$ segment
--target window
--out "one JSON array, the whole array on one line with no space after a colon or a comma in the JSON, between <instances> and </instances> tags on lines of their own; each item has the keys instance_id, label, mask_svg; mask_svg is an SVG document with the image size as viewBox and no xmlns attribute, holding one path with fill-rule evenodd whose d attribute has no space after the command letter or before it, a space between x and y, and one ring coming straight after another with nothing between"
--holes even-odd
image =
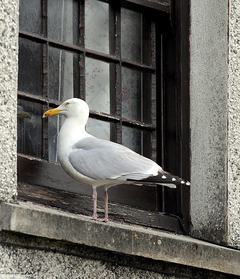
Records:
<instances>
[{"instance_id":1,"label":"window","mask_svg":"<svg viewBox=\"0 0 240 279\"><path fill-rule=\"evenodd\" d=\"M167 170L187 178L189 174L189 139L188 54L188 4L184 1L171 1L167 0L155 1L141 0L123 1L81 0L20 0L19 66L18 101L18 164L19 198L26 199L61 207L65 207L74 212L84 212L90 210L89 199L85 195L91 194L91 189L85 185L80 185L67 176L58 164L56 154L57 134L61 125L62 118L50 118L47 122L41 118L43 112L50 107L56 107L63 100L73 97L84 98L88 103L91 110L87 130L98 137L124 144L137 152L155 160ZM154 185L138 186L128 186L114 187L110 192L110 201L123 204L120 211L115 213L117 219L174 230L178 230L185 221L180 224L179 218L188 218L188 190L181 187L176 190ZM123 213L127 210L129 214Z\"/></svg>"}]
</instances>

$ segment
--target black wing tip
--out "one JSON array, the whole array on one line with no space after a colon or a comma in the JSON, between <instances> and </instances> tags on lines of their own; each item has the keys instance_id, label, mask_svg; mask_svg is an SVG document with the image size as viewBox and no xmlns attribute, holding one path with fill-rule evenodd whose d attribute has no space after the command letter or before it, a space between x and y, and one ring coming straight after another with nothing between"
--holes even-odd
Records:
<instances>
[{"instance_id":1,"label":"black wing tip","mask_svg":"<svg viewBox=\"0 0 240 279\"><path fill-rule=\"evenodd\" d=\"M191 184L190 182L182 178L167 172L163 172L165 173L160 173L159 172L158 177L160 177L167 182L169 182L177 184L185 185L190 186Z\"/></svg>"},{"instance_id":2,"label":"black wing tip","mask_svg":"<svg viewBox=\"0 0 240 279\"><path fill-rule=\"evenodd\" d=\"M150 182L163 183L169 183L177 185L183 185L190 186L191 184L190 182L170 173L166 172L161 172L163 173L158 173L158 175L154 176L150 176L140 181Z\"/></svg>"}]
</instances>

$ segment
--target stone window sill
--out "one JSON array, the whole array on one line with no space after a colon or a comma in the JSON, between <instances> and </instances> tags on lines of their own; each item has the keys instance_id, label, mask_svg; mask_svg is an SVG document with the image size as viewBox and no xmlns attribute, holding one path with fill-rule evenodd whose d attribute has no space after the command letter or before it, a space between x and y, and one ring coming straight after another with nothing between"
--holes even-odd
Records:
<instances>
[{"instance_id":1,"label":"stone window sill","mask_svg":"<svg viewBox=\"0 0 240 279\"><path fill-rule=\"evenodd\" d=\"M220 246L199 240L186 236L178 235L149 228L112 222L106 223L93 221L87 217L80 215L68 213L52 208L42 206L28 202L19 202L18 204L8 203L0 203L0 230L14 232L57 240L67 241L73 243L86 245L120 253L173 263L225 273L229 274L240 275L240 251Z\"/></svg>"}]
</instances>

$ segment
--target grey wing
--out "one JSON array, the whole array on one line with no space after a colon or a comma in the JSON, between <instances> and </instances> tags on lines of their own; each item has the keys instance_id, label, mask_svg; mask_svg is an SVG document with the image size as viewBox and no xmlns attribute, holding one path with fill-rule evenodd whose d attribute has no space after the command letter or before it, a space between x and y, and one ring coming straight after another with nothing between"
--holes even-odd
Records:
<instances>
[{"instance_id":1,"label":"grey wing","mask_svg":"<svg viewBox=\"0 0 240 279\"><path fill-rule=\"evenodd\" d=\"M103 140L93 137L89 137L78 142L73 149L69 156L69 160L72 165L77 171L86 176L97 180L100 179L120 179L124 180L129 179L134 179L139 180L156 174L160 171L162 171L161 167L151 160L146 158L123 146L109 141Z\"/></svg>"}]
</instances>

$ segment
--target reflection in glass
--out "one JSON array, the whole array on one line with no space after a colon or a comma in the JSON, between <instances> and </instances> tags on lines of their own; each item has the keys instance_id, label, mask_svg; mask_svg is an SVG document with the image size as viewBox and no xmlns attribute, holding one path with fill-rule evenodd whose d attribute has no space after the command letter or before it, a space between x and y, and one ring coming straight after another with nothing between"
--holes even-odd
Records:
<instances>
[{"instance_id":1,"label":"reflection in glass","mask_svg":"<svg viewBox=\"0 0 240 279\"><path fill-rule=\"evenodd\" d=\"M142 137L142 133L141 130L124 126L123 125L122 132L122 144L134 151L140 154L142 153L141 146Z\"/></svg>"},{"instance_id":2,"label":"reflection in glass","mask_svg":"<svg viewBox=\"0 0 240 279\"><path fill-rule=\"evenodd\" d=\"M122 69L122 116L125 118L142 121L141 120L141 72L124 67Z\"/></svg>"},{"instance_id":3,"label":"reflection in glass","mask_svg":"<svg viewBox=\"0 0 240 279\"><path fill-rule=\"evenodd\" d=\"M139 62L141 62L142 42L142 16L140 13L122 8L121 11L121 42L122 58Z\"/></svg>"},{"instance_id":4,"label":"reflection in glass","mask_svg":"<svg viewBox=\"0 0 240 279\"><path fill-rule=\"evenodd\" d=\"M41 34L41 0L20 0L19 7L19 20L20 30L29 32Z\"/></svg>"},{"instance_id":5,"label":"reflection in glass","mask_svg":"<svg viewBox=\"0 0 240 279\"><path fill-rule=\"evenodd\" d=\"M38 157L41 157L42 149L42 107L40 104L34 103L20 99L18 103L18 111L17 116L18 124L17 129L18 135L17 146L18 152Z\"/></svg>"},{"instance_id":6,"label":"reflection in glass","mask_svg":"<svg viewBox=\"0 0 240 279\"><path fill-rule=\"evenodd\" d=\"M18 90L30 93L36 95L42 95L42 45L22 38L19 38L19 63Z\"/></svg>"},{"instance_id":7,"label":"reflection in glass","mask_svg":"<svg viewBox=\"0 0 240 279\"><path fill-rule=\"evenodd\" d=\"M87 132L92 135L102 139L109 140L110 140L110 123L103 121L95 119L89 118L86 128Z\"/></svg>"},{"instance_id":8,"label":"reflection in glass","mask_svg":"<svg viewBox=\"0 0 240 279\"><path fill-rule=\"evenodd\" d=\"M48 0L48 37L55 40L62 42L66 42L72 44L79 44L79 15L78 2L80 1L74 0Z\"/></svg>"},{"instance_id":9,"label":"reflection in glass","mask_svg":"<svg viewBox=\"0 0 240 279\"><path fill-rule=\"evenodd\" d=\"M154 22L150 21L149 22L145 24L149 24L148 25L149 32L144 32L142 33L146 36L143 39L144 44L143 48L147 51L143 51L143 60L142 62L146 64L155 64L156 62L156 26ZM152 49L151 50L151 51L148 50Z\"/></svg>"},{"instance_id":10,"label":"reflection in glass","mask_svg":"<svg viewBox=\"0 0 240 279\"><path fill-rule=\"evenodd\" d=\"M101 112L110 113L110 95L109 68L109 64L107 63L92 59L88 58L86 58L86 100L89 105L91 110L93 110Z\"/></svg>"},{"instance_id":11,"label":"reflection in glass","mask_svg":"<svg viewBox=\"0 0 240 279\"><path fill-rule=\"evenodd\" d=\"M59 131L64 121L64 117L62 116L58 116L56 117L52 117L48 118L48 157L49 161L57 162L57 139Z\"/></svg>"},{"instance_id":12,"label":"reflection in glass","mask_svg":"<svg viewBox=\"0 0 240 279\"><path fill-rule=\"evenodd\" d=\"M85 47L91 49L102 52L109 53L109 4L94 0L86 0L85 3Z\"/></svg>"},{"instance_id":13,"label":"reflection in glass","mask_svg":"<svg viewBox=\"0 0 240 279\"><path fill-rule=\"evenodd\" d=\"M75 92L78 93L79 87L79 55L74 53L69 52L54 48L49 47L49 98L59 100L65 100L73 97Z\"/></svg>"}]
</instances>

